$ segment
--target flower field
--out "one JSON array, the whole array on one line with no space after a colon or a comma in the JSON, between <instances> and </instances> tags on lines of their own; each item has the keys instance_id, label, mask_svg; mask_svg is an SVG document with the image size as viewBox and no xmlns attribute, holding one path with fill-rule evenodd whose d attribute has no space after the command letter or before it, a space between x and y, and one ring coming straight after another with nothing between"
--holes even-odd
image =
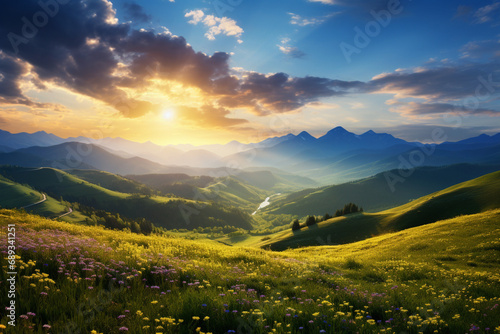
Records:
<instances>
[{"instance_id":1,"label":"flower field","mask_svg":"<svg viewBox=\"0 0 500 334\"><path fill-rule=\"evenodd\" d=\"M500 210L440 222L343 246L327 246L275 252L254 248L231 247L210 241L195 241L172 237L148 236L47 220L36 216L9 210L0 210L1 231L2 271L0 282L2 306L7 303L7 224L16 224L16 262L17 268L16 327L9 326L5 309L1 310L0 332L9 333L467 333L500 333Z\"/></svg>"}]
</instances>

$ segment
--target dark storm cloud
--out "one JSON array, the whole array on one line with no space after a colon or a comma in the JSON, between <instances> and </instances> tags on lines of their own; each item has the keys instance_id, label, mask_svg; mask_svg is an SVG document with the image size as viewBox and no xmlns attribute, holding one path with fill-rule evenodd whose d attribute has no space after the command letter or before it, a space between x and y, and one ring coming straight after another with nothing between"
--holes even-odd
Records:
<instances>
[{"instance_id":1,"label":"dark storm cloud","mask_svg":"<svg viewBox=\"0 0 500 334\"><path fill-rule=\"evenodd\" d=\"M363 82L355 81L350 82L310 76L302 78L291 77L284 73L278 73L270 75L266 75L258 73L249 73L240 80L240 84L236 94L232 96L227 96L220 99L219 103L229 108L242 107L250 108L254 113L263 115L272 112L286 112L298 109L320 98L344 95L352 90L356 91L360 87L364 86Z\"/></svg>"},{"instance_id":2,"label":"dark storm cloud","mask_svg":"<svg viewBox=\"0 0 500 334\"><path fill-rule=\"evenodd\" d=\"M151 21L152 17L144 12L144 11L143 7L136 3L132 2L127 2L129 3L124 3L123 7L124 7L126 13L125 14L125 19L130 20L134 23L135 22L143 23Z\"/></svg>"},{"instance_id":3,"label":"dark storm cloud","mask_svg":"<svg viewBox=\"0 0 500 334\"><path fill-rule=\"evenodd\" d=\"M24 97L20 88L19 89L18 81L22 74L25 73L25 68L11 58L4 55L0 53L0 96L6 98L17 98Z\"/></svg>"}]
</instances>

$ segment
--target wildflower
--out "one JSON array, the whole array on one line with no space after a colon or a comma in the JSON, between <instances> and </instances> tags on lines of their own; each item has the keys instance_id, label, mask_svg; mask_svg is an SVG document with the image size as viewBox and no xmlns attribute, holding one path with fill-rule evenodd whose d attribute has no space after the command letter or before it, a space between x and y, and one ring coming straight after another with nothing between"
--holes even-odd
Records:
<instances>
[{"instance_id":1,"label":"wildflower","mask_svg":"<svg viewBox=\"0 0 500 334\"><path fill-rule=\"evenodd\" d=\"M196 321L200 319L198 316L193 316L192 319Z\"/></svg>"},{"instance_id":2,"label":"wildflower","mask_svg":"<svg viewBox=\"0 0 500 334\"><path fill-rule=\"evenodd\" d=\"M49 329L52 327L50 325L46 324L45 324L41 327Z\"/></svg>"},{"instance_id":3,"label":"wildflower","mask_svg":"<svg viewBox=\"0 0 500 334\"><path fill-rule=\"evenodd\" d=\"M128 331L128 328L126 327L121 327L120 326L119 331Z\"/></svg>"},{"instance_id":4,"label":"wildflower","mask_svg":"<svg viewBox=\"0 0 500 334\"><path fill-rule=\"evenodd\" d=\"M207 316L205 316L203 320L206 321L208 321L210 318Z\"/></svg>"}]
</instances>

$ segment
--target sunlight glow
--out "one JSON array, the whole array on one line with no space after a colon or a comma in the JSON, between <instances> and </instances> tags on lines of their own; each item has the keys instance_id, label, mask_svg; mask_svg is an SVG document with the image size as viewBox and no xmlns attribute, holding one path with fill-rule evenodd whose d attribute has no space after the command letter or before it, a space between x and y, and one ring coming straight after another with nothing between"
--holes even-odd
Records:
<instances>
[{"instance_id":1,"label":"sunlight glow","mask_svg":"<svg viewBox=\"0 0 500 334\"><path fill-rule=\"evenodd\" d=\"M171 120L175 117L175 113L173 109L167 109L162 112L162 118L166 120Z\"/></svg>"}]
</instances>

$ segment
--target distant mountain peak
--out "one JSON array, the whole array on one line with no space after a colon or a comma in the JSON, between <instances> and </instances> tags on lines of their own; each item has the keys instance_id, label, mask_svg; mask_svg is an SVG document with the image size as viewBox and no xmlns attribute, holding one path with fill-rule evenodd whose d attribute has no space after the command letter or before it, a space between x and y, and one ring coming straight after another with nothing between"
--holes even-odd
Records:
<instances>
[{"instance_id":1,"label":"distant mountain peak","mask_svg":"<svg viewBox=\"0 0 500 334\"><path fill-rule=\"evenodd\" d=\"M327 132L330 133L349 133L349 131L348 131L342 127L340 126L338 126L334 128Z\"/></svg>"},{"instance_id":2,"label":"distant mountain peak","mask_svg":"<svg viewBox=\"0 0 500 334\"><path fill-rule=\"evenodd\" d=\"M298 138L304 139L302 140L307 140L312 138L316 139L306 131L303 131L296 136Z\"/></svg>"},{"instance_id":3,"label":"distant mountain peak","mask_svg":"<svg viewBox=\"0 0 500 334\"><path fill-rule=\"evenodd\" d=\"M361 135L376 135L376 134L373 130L369 130L364 133Z\"/></svg>"}]
</instances>

